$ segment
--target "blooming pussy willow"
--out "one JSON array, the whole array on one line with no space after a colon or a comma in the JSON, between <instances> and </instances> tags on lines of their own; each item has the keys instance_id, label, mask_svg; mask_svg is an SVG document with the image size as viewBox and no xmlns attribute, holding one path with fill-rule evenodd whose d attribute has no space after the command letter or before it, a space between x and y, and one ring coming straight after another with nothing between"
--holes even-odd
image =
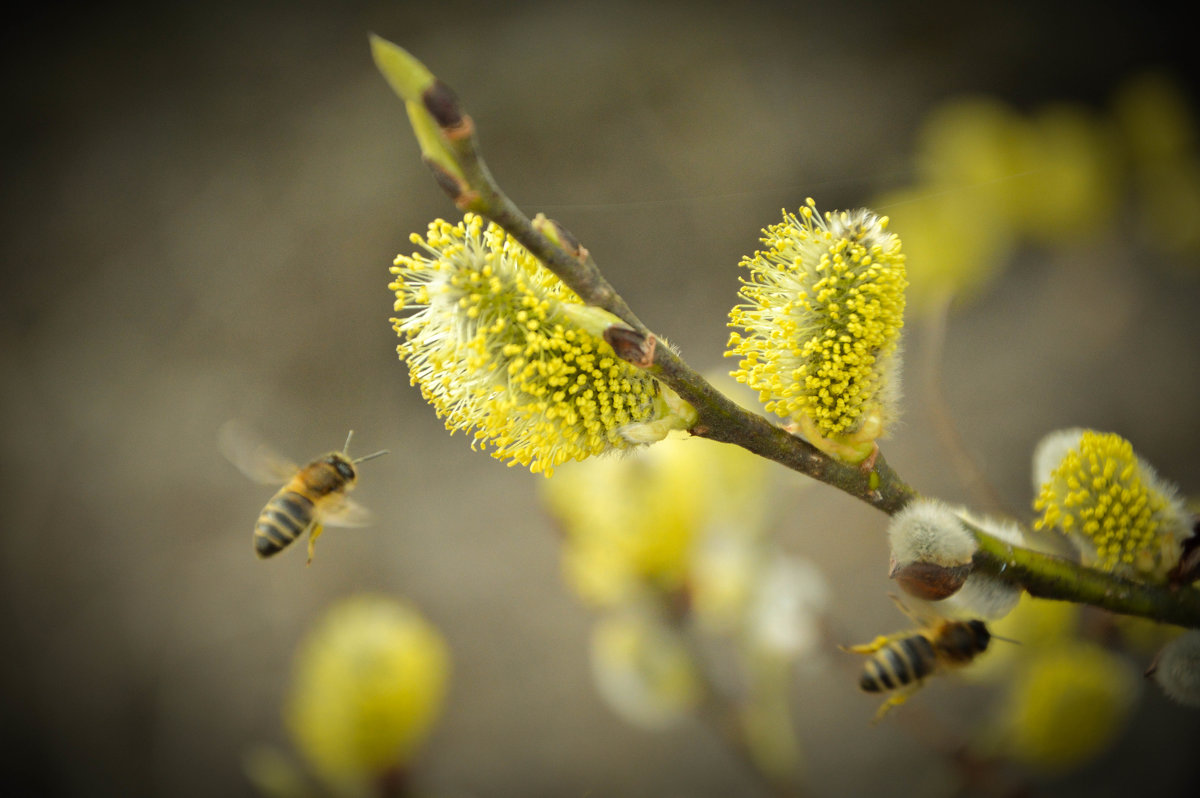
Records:
<instances>
[{"instance_id":1,"label":"blooming pussy willow","mask_svg":"<svg viewBox=\"0 0 1200 798\"><path fill-rule=\"evenodd\" d=\"M407 765L440 714L448 680L449 658L442 635L410 606L381 595L361 594L344 599L329 610L296 652L294 674L284 717L295 743L315 773L338 794L368 794L363 790Z\"/></svg>"},{"instance_id":2,"label":"blooming pussy willow","mask_svg":"<svg viewBox=\"0 0 1200 798\"><path fill-rule=\"evenodd\" d=\"M594 606L609 608L628 604L647 591L671 597L690 590L698 608L711 606L713 591L703 591L698 583L711 584L695 572L699 555L715 537L757 539L765 533L772 483L766 461L740 449L695 437L669 438L652 447L643 447L627 457L595 459L563 467L542 489L543 502L564 531L563 565L566 579L579 596ZM721 565L731 569L737 557L726 551Z\"/></svg>"},{"instance_id":3,"label":"blooming pussy willow","mask_svg":"<svg viewBox=\"0 0 1200 798\"><path fill-rule=\"evenodd\" d=\"M1192 532L1188 516L1173 487L1160 479L1150 466L1136 456L1130 443L1116 434L1078 429L1075 444L1068 447L1061 442L1039 448L1063 453L1041 486L1033 507L1043 513L1034 525L1038 528L1059 528L1079 549L1083 564L1133 577L1163 578L1180 558L1182 540ZM1057 433L1053 440L1060 441L1063 433Z\"/></svg>"},{"instance_id":4,"label":"blooming pussy willow","mask_svg":"<svg viewBox=\"0 0 1200 798\"><path fill-rule=\"evenodd\" d=\"M1153 677L1169 697L1178 702L1188 706L1200 708L1200 631L1190 630L1167 643L1146 674Z\"/></svg>"},{"instance_id":5,"label":"blooming pussy willow","mask_svg":"<svg viewBox=\"0 0 1200 798\"><path fill-rule=\"evenodd\" d=\"M620 320L598 308L587 306L501 228L469 213L458 225L439 220L430 224L426 237L411 237L428 254L398 255L391 270L396 312L406 314L391 321L402 341L397 350L408 365L411 378L452 431L471 429L481 446L494 445L493 455L550 475L556 465L629 446L646 425L687 426L688 420L675 417L659 384L644 372L617 357L601 335Z\"/></svg>"},{"instance_id":6,"label":"blooming pussy willow","mask_svg":"<svg viewBox=\"0 0 1200 798\"><path fill-rule=\"evenodd\" d=\"M766 229L761 240L767 247L740 262L750 270L739 294L747 301L731 310L730 325L746 331L732 334L727 355L742 358L732 376L757 391L767 410L793 422L816 447L848 463L863 462L875 449L875 442L893 416L898 392L898 360L907 282L899 238L887 230L888 219L866 210L819 214L812 199L796 214L784 213L783 221Z\"/></svg>"}]
</instances>

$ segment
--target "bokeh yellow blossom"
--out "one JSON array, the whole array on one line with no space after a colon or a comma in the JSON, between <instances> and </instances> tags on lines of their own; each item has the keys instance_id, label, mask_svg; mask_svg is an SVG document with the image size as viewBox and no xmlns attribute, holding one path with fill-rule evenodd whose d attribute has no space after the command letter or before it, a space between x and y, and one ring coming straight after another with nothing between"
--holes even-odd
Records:
<instances>
[{"instance_id":1,"label":"bokeh yellow blossom","mask_svg":"<svg viewBox=\"0 0 1200 798\"><path fill-rule=\"evenodd\" d=\"M1146 244L1157 250L1182 256L1177 262L1181 267L1189 267L1194 274L1200 264L1200 153L1193 153L1172 167L1146 171L1140 177L1140 220ZM1153 258L1154 263L1163 262Z\"/></svg>"},{"instance_id":2,"label":"bokeh yellow blossom","mask_svg":"<svg viewBox=\"0 0 1200 798\"><path fill-rule=\"evenodd\" d=\"M1019 241L1032 240L1050 244L1074 243L1110 223L1121 190L1116 148L1109 126L1080 106L1061 104L1046 106L1027 116L994 98L971 96L952 100L932 111L917 134L916 184L884 194L873 205L887 211L896 230L902 231L909 265L910 301L916 313L927 314L941 307L946 299L968 300L979 294L1002 269Z\"/></svg>"},{"instance_id":3,"label":"bokeh yellow blossom","mask_svg":"<svg viewBox=\"0 0 1200 798\"><path fill-rule=\"evenodd\" d=\"M1102 754L1114 741L1122 729L1137 696L1139 677L1131 666L1119 656L1093 643L1066 639L1055 645L1035 650L1016 674L1005 699L998 724L997 740L1000 750L1019 762L1044 771L1064 771L1078 766Z\"/></svg>"},{"instance_id":4,"label":"bokeh yellow blossom","mask_svg":"<svg viewBox=\"0 0 1200 798\"><path fill-rule=\"evenodd\" d=\"M1149 72L1129 78L1119 88L1113 100L1112 115L1126 149L1132 186L1137 197L1138 217L1145 242L1161 251L1189 256L1180 262L1196 267L1200 253L1200 128L1192 100L1180 84L1165 72Z\"/></svg>"},{"instance_id":5,"label":"bokeh yellow blossom","mask_svg":"<svg viewBox=\"0 0 1200 798\"><path fill-rule=\"evenodd\" d=\"M946 103L934 111L922 125L916 157L921 191L946 196L978 214L976 224L1001 224L1014 235L1049 242L1071 242L1102 227L1111 217L1118 195L1118 171L1115 167L1115 145L1106 125L1081 106L1062 103L1045 106L1028 115L1022 115L997 99L979 97L965 97ZM908 231L904 226L906 246L912 257Z\"/></svg>"},{"instance_id":6,"label":"bokeh yellow blossom","mask_svg":"<svg viewBox=\"0 0 1200 798\"><path fill-rule=\"evenodd\" d=\"M1195 153L1200 141L1200 131L1191 100L1180 84L1164 72L1147 72L1130 77L1119 86L1112 100L1112 114L1131 162L1137 168L1176 164L1180 158Z\"/></svg>"},{"instance_id":7,"label":"bokeh yellow blossom","mask_svg":"<svg viewBox=\"0 0 1200 798\"><path fill-rule=\"evenodd\" d=\"M909 304L918 315L929 315L937 311L946 299L969 300L980 294L1001 271L1016 243L1011 228L994 211L994 203L979 192L918 185L883 194L873 202L876 207L886 210L894 228L903 232L909 285L907 292Z\"/></svg>"},{"instance_id":8,"label":"bokeh yellow blossom","mask_svg":"<svg viewBox=\"0 0 1200 798\"><path fill-rule=\"evenodd\" d=\"M1018 173L1012 179L1015 201L1008 210L1012 224L1017 233L1034 241L1051 244L1077 243L1108 225L1115 214L1120 193L1120 173L1115 143L1108 126L1082 106L1060 103L1040 108L1024 120Z\"/></svg>"},{"instance_id":9,"label":"bokeh yellow blossom","mask_svg":"<svg viewBox=\"0 0 1200 798\"><path fill-rule=\"evenodd\" d=\"M1059 529L1077 548L1084 564L1127 576L1160 579L1179 561L1182 540L1191 534L1189 518L1173 487L1158 477L1151 467L1134 454L1132 444L1115 434L1080 429L1077 443L1063 453L1061 460L1042 485L1033 506L1043 514L1034 524L1039 529Z\"/></svg>"},{"instance_id":10,"label":"bokeh yellow blossom","mask_svg":"<svg viewBox=\"0 0 1200 798\"><path fill-rule=\"evenodd\" d=\"M927 115L918 131L915 158L918 181L921 185L943 190L950 189L971 193L986 201L989 214L1010 219L1010 210L1019 203L1027 190L1015 181L1033 176L1023 175L1026 131L1024 121L1017 112L1001 100L984 96L962 96L943 103Z\"/></svg>"},{"instance_id":11,"label":"bokeh yellow blossom","mask_svg":"<svg viewBox=\"0 0 1200 798\"><path fill-rule=\"evenodd\" d=\"M866 210L820 214L810 198L797 214L784 213L783 222L767 227L761 240L766 247L741 261L749 271L739 294L746 302L731 309L729 325L745 331L731 335L726 355L741 358L734 377L757 392L766 409L796 424L813 445L847 462L860 462L874 452L874 443L895 415L898 398L900 338L905 304L905 260L899 238L888 230L888 219Z\"/></svg>"},{"instance_id":12,"label":"bokeh yellow blossom","mask_svg":"<svg viewBox=\"0 0 1200 798\"><path fill-rule=\"evenodd\" d=\"M723 688L738 692L738 717L751 756L765 769L782 772L797 767L799 743L792 726L787 700L792 665L801 657L811 657L820 646L829 591L821 574L810 563L785 555L766 533L776 507L771 464L743 450L699 438L674 437L621 458L597 458L564 467L542 485L544 501L563 531L565 578L583 600L604 612L591 637L593 674L602 698L623 718L642 727L661 728L695 713L712 677L703 674L719 660ZM745 389L733 383L731 395Z\"/></svg>"},{"instance_id":13,"label":"bokeh yellow blossom","mask_svg":"<svg viewBox=\"0 0 1200 798\"><path fill-rule=\"evenodd\" d=\"M285 722L296 746L315 773L338 794L352 794L407 763L425 740L440 712L448 681L449 657L442 636L410 606L380 595L360 595L345 599L328 610L297 651L285 712Z\"/></svg>"},{"instance_id":14,"label":"bokeh yellow blossom","mask_svg":"<svg viewBox=\"0 0 1200 798\"><path fill-rule=\"evenodd\" d=\"M597 622L592 632L591 657L593 673L599 692L609 706L624 719L638 726L655 729L664 728L688 716L703 699L703 682L689 649L680 632L654 613L643 608L626 608L609 614Z\"/></svg>"},{"instance_id":15,"label":"bokeh yellow blossom","mask_svg":"<svg viewBox=\"0 0 1200 798\"><path fill-rule=\"evenodd\" d=\"M1013 609L1002 618L987 624L995 639L986 658L981 658L972 668L964 670L965 678L986 682L1002 681L1008 679L1034 651L1058 644L1062 640L1077 637L1082 606L1068 602L1037 599L1023 593Z\"/></svg>"},{"instance_id":16,"label":"bokeh yellow blossom","mask_svg":"<svg viewBox=\"0 0 1200 798\"><path fill-rule=\"evenodd\" d=\"M470 213L458 225L439 220L431 223L426 236L411 239L427 253L396 257L392 270L396 312L405 314L391 321L402 341L397 350L408 366L412 383L417 384L451 431L472 429L480 447L494 446L493 455L550 475L558 464L635 445L621 433L624 427L678 417L665 399L660 385L643 371L618 358L602 336L604 328L620 321L603 310L587 306L502 229Z\"/></svg>"},{"instance_id":17,"label":"bokeh yellow blossom","mask_svg":"<svg viewBox=\"0 0 1200 798\"><path fill-rule=\"evenodd\" d=\"M697 549L712 545L728 551L738 547L737 537L755 538L765 526L770 478L769 463L738 448L696 438L671 438L622 458L597 458L561 469L543 485L543 499L564 530L564 568L567 581L584 600L596 606L616 606L644 591L672 594L686 587ZM734 539L727 544L702 542L712 530L726 530ZM725 590L739 596L745 588L729 582Z\"/></svg>"}]
</instances>

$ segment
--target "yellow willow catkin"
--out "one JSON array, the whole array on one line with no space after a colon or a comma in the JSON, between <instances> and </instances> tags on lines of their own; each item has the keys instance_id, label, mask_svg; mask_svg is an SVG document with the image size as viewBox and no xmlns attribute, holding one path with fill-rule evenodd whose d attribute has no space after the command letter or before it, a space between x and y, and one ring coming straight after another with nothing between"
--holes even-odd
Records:
<instances>
[{"instance_id":1,"label":"yellow willow catkin","mask_svg":"<svg viewBox=\"0 0 1200 798\"><path fill-rule=\"evenodd\" d=\"M1179 561L1181 540L1190 533L1190 523L1173 487L1161 480L1150 467L1136 456L1131 443L1115 434L1076 429L1067 438L1057 434L1052 452L1059 458L1040 488L1033 507L1043 514L1035 523L1036 528L1057 528L1077 545L1085 564L1127 576L1161 578Z\"/></svg>"},{"instance_id":2,"label":"yellow willow catkin","mask_svg":"<svg viewBox=\"0 0 1200 798\"><path fill-rule=\"evenodd\" d=\"M430 224L426 237L411 237L427 254L399 255L391 269L398 317L391 320L401 342L397 351L409 368L411 378L451 430L472 430L480 447L493 446L492 455L549 475L558 464L633 445L622 430L670 415L659 384L644 372L617 357L599 330L618 319L596 308L589 307L502 229L470 213L458 225L439 220Z\"/></svg>"},{"instance_id":3,"label":"yellow willow catkin","mask_svg":"<svg viewBox=\"0 0 1200 798\"><path fill-rule=\"evenodd\" d=\"M745 302L731 310L730 325L745 330L730 337L728 356L741 358L734 377L758 392L766 409L796 424L815 445L850 462L864 459L894 413L898 392L898 362L907 282L899 238L887 230L887 219L866 210L819 215L811 198L796 214L785 213L783 221L766 229L761 240L766 247L740 263L750 270L739 293Z\"/></svg>"},{"instance_id":4,"label":"yellow willow catkin","mask_svg":"<svg viewBox=\"0 0 1200 798\"><path fill-rule=\"evenodd\" d=\"M326 783L342 789L361 788L378 780L383 774L407 764L428 736L441 711L449 677L449 654L441 634L410 605L382 595L361 594L342 599L328 610L297 650L284 718L297 747L312 768Z\"/></svg>"}]
</instances>

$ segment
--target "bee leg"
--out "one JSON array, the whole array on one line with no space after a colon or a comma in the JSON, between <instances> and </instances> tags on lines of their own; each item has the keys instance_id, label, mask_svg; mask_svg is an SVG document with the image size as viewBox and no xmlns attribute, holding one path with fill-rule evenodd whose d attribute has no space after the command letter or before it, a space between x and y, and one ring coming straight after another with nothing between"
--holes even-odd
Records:
<instances>
[{"instance_id":1,"label":"bee leg","mask_svg":"<svg viewBox=\"0 0 1200 798\"><path fill-rule=\"evenodd\" d=\"M886 636L878 636L871 643L847 646L840 646L841 649L849 652L867 655L873 654L886 646L893 638Z\"/></svg>"},{"instance_id":2,"label":"bee leg","mask_svg":"<svg viewBox=\"0 0 1200 798\"><path fill-rule=\"evenodd\" d=\"M885 701L881 704L872 721L873 725L879 723L892 708L897 707L904 703L920 688L921 684L918 682L900 689L894 693Z\"/></svg>"},{"instance_id":3,"label":"bee leg","mask_svg":"<svg viewBox=\"0 0 1200 798\"><path fill-rule=\"evenodd\" d=\"M308 543L308 554L307 565L311 565L314 555L315 545L316 539L320 536L324 529L321 524L315 524L312 528Z\"/></svg>"},{"instance_id":4,"label":"bee leg","mask_svg":"<svg viewBox=\"0 0 1200 798\"><path fill-rule=\"evenodd\" d=\"M888 596L902 613L911 620L918 624L922 624L922 619L917 616L910 608L906 606L902 599L897 595L893 593L889 593Z\"/></svg>"}]
</instances>

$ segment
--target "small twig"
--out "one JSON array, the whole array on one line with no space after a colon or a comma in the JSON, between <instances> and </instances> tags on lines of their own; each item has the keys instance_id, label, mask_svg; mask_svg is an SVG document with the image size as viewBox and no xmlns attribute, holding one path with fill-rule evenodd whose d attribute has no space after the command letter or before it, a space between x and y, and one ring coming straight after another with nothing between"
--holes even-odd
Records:
<instances>
[{"instance_id":1,"label":"small twig","mask_svg":"<svg viewBox=\"0 0 1200 798\"><path fill-rule=\"evenodd\" d=\"M1141 582L1083 566L1063 558L1013 545L989 534L975 526L969 524L980 545L973 558L973 566L981 571L1018 586L1034 597L1093 605L1118 614L1131 615L1192 628L1200 628L1200 589Z\"/></svg>"},{"instance_id":2,"label":"small twig","mask_svg":"<svg viewBox=\"0 0 1200 798\"><path fill-rule=\"evenodd\" d=\"M575 242L574 254L550 239L506 196L486 166L477 141L474 123L448 87L430 75L418 98L405 101L421 103L430 121L442 131L441 141L425 157L439 182L461 210L475 212L501 227L557 276L586 303L611 312L644 338L662 340L647 328L603 276L591 256ZM916 495L879 457L867 471L843 464L757 414L746 411L717 390L667 346L641 348L629 346L621 350L637 354L628 361L648 371L698 410L698 419L692 434L736 445L833 486L890 514L895 512ZM652 352L652 359L648 364L642 354Z\"/></svg>"},{"instance_id":3,"label":"small twig","mask_svg":"<svg viewBox=\"0 0 1200 798\"><path fill-rule=\"evenodd\" d=\"M897 512L917 495L888 465L881 454L868 472L832 459L807 442L757 414L745 410L715 388L667 347L658 347L650 373L670 387L698 411L698 421L692 430L693 434L713 440L737 445L763 457L837 488L889 514Z\"/></svg>"}]
</instances>

